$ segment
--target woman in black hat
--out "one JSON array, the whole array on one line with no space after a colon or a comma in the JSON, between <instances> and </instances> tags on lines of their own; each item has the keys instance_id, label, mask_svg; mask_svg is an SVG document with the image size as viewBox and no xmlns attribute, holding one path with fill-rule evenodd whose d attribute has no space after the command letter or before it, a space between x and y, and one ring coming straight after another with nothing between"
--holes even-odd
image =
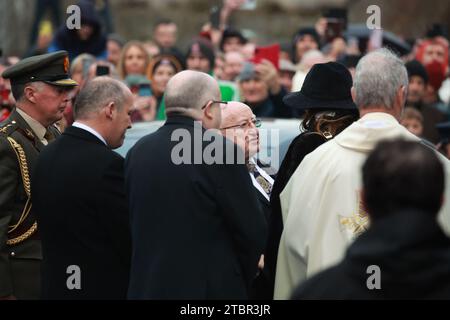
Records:
<instances>
[{"instance_id":1,"label":"woman in black hat","mask_svg":"<svg viewBox=\"0 0 450 320\"><path fill-rule=\"evenodd\" d=\"M334 62L317 64L310 70L305 79L301 91L288 94L283 100L284 104L289 107L304 110L305 114L301 126L302 131L292 142L278 172L271 194L271 204L272 212L269 224L269 235L265 255L265 267L271 278L269 282L271 286L270 291L273 292L277 257L279 243L283 228L281 208L279 195L305 156L327 141L333 138L351 124L359 118L359 112L351 97L352 78L350 72L341 64Z\"/></svg>"}]
</instances>

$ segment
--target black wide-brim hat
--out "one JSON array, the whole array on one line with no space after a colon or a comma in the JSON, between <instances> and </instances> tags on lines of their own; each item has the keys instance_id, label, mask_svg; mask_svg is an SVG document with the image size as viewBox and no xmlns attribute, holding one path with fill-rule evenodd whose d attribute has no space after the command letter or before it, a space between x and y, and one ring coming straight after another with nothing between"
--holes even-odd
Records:
<instances>
[{"instance_id":1,"label":"black wide-brim hat","mask_svg":"<svg viewBox=\"0 0 450 320\"><path fill-rule=\"evenodd\" d=\"M351 96L351 90L353 83L352 76L345 66L336 62L327 62L329 63L318 64L314 65L311 70L307 74L302 87L300 91L288 94L283 99L284 104L289 107L299 109L311 109L332 110L336 109L349 110L358 110Z\"/></svg>"}]
</instances>

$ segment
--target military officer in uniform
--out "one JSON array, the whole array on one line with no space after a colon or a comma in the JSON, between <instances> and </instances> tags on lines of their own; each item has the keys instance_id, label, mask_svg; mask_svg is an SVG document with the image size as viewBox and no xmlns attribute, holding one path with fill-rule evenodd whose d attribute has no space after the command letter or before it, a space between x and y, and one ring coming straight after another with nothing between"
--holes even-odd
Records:
<instances>
[{"instance_id":1,"label":"military officer in uniform","mask_svg":"<svg viewBox=\"0 0 450 320\"><path fill-rule=\"evenodd\" d=\"M65 107L69 99L67 94L78 84L68 76L69 64L67 51L58 52L26 58L3 72L2 77L10 79L13 94L17 104L11 115L0 126L0 299L38 299L40 292L40 262L42 258L39 230L32 209L30 182L32 176L33 168L40 151L60 134L54 123L62 119Z\"/></svg>"}]
</instances>

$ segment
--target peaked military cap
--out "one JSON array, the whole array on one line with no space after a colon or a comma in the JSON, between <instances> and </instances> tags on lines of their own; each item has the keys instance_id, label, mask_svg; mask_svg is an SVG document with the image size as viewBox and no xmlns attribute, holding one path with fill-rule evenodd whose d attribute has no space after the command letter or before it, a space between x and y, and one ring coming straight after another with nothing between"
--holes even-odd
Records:
<instances>
[{"instance_id":1,"label":"peaked military cap","mask_svg":"<svg viewBox=\"0 0 450 320\"><path fill-rule=\"evenodd\" d=\"M14 65L8 68L3 72L2 77L11 80L11 85L19 84L23 84L31 82L42 81L55 86L74 86L78 85L76 81L72 80L69 75L69 60L67 51L57 51L57 52L33 56L23 59Z\"/></svg>"}]
</instances>

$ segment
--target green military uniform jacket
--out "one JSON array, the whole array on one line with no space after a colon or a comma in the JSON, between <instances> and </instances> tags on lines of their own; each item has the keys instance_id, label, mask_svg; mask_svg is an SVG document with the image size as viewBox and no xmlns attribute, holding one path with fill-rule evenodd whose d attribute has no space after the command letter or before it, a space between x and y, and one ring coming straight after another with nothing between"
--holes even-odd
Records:
<instances>
[{"instance_id":1,"label":"green military uniform jacket","mask_svg":"<svg viewBox=\"0 0 450 320\"><path fill-rule=\"evenodd\" d=\"M13 295L20 299L38 299L40 294L40 262L42 258L42 252L36 220L33 215L30 196L30 187L33 168L40 152L45 145L18 111L14 110L5 122L0 124L0 297ZM61 134L56 127L51 126L47 130L55 137Z\"/></svg>"}]
</instances>

